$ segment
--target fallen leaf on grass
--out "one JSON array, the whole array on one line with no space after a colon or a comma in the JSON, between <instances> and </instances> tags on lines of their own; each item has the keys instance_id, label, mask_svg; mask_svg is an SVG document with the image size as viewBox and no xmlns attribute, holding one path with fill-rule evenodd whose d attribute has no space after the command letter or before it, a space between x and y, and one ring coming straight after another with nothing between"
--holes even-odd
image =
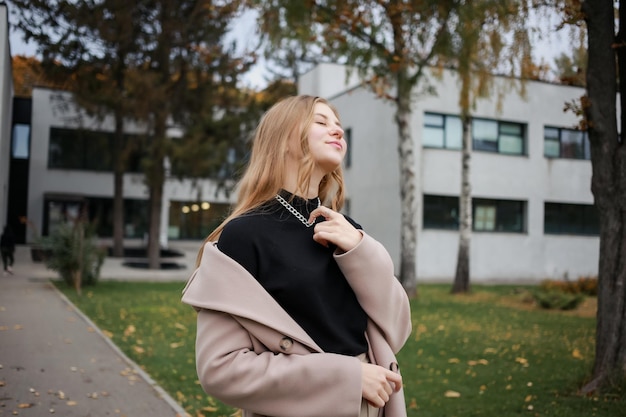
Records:
<instances>
[{"instance_id":1,"label":"fallen leaf on grass","mask_svg":"<svg viewBox=\"0 0 626 417\"><path fill-rule=\"evenodd\" d=\"M460 393L452 390L447 390L444 394L445 397L448 398L458 398L462 395Z\"/></svg>"},{"instance_id":2,"label":"fallen leaf on grass","mask_svg":"<svg viewBox=\"0 0 626 417\"><path fill-rule=\"evenodd\" d=\"M458 363L461 361L457 358L452 358L447 361L450 363Z\"/></svg>"},{"instance_id":3,"label":"fallen leaf on grass","mask_svg":"<svg viewBox=\"0 0 626 417\"><path fill-rule=\"evenodd\" d=\"M105 336L109 338L113 338L113 333L109 331L105 330L102 330L102 332Z\"/></svg>"},{"instance_id":4,"label":"fallen leaf on grass","mask_svg":"<svg viewBox=\"0 0 626 417\"><path fill-rule=\"evenodd\" d=\"M572 353L572 357L576 358L577 359L584 359L584 358L579 349L575 348Z\"/></svg>"},{"instance_id":5,"label":"fallen leaf on grass","mask_svg":"<svg viewBox=\"0 0 626 417\"><path fill-rule=\"evenodd\" d=\"M184 342L174 342L170 343L170 348L175 349L184 346Z\"/></svg>"}]
</instances>

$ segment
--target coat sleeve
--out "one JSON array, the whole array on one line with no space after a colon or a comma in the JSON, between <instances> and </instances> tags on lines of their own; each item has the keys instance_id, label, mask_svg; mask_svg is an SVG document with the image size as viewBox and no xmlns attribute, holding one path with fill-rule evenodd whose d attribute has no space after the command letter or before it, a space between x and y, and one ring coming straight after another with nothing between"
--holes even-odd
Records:
<instances>
[{"instance_id":1,"label":"coat sleeve","mask_svg":"<svg viewBox=\"0 0 626 417\"><path fill-rule=\"evenodd\" d=\"M395 354L400 350L410 335L412 327L409 299L399 280L394 275L394 267L391 258L383 245L362 231L364 237L356 247L345 253L335 254L335 258L341 270L353 289L361 305L371 319L380 329L385 339Z\"/></svg>"},{"instance_id":2,"label":"coat sleeve","mask_svg":"<svg viewBox=\"0 0 626 417\"><path fill-rule=\"evenodd\" d=\"M289 354L270 352L254 352L250 335L233 316L219 311L200 309L197 315L196 362L199 379L205 392L229 405L242 408L258 414L279 417L283 416L322 417L332 416L341 417L358 417L361 403L361 368L359 360L353 357L327 353Z\"/></svg>"}]
</instances>

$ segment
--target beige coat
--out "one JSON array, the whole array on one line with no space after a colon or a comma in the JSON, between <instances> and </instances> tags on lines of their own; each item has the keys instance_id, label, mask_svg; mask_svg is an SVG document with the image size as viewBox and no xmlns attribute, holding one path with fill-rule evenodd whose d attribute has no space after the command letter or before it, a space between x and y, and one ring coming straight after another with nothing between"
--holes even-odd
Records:
<instances>
[{"instance_id":1,"label":"beige coat","mask_svg":"<svg viewBox=\"0 0 626 417\"><path fill-rule=\"evenodd\" d=\"M196 269L183 292L182 301L192 306L198 311L197 321L196 362L199 379L204 391L227 404L244 409L244 416L305 417L358 417L362 400L361 391L361 365L358 358L324 352L243 267L216 248L214 244L208 243L205 247L200 266ZM369 317L366 333L370 348L369 354L371 361L388 369L397 369L396 355L412 331L408 296L394 275L392 261L383 246L365 233L359 245L347 253L335 255L335 259ZM391 417L405 417L406 413L403 390L392 395L380 416Z\"/></svg>"}]
</instances>

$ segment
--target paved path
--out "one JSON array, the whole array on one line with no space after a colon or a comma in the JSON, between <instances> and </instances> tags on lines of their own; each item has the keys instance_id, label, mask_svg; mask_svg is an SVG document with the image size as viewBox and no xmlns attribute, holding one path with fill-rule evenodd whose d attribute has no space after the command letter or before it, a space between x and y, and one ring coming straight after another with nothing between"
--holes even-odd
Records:
<instances>
[{"instance_id":1,"label":"paved path","mask_svg":"<svg viewBox=\"0 0 626 417\"><path fill-rule=\"evenodd\" d=\"M33 264L24 252L28 248L18 248L13 275L0 275L0 416L116 417L169 417L184 416L184 410L145 373L110 342L91 321L76 309L47 279L57 276L40 264ZM145 271L124 267L121 261L107 258L102 271L102 279L164 280L185 280L189 275L193 264L191 260L195 254L195 248L186 254L185 262L190 262L188 268L174 271Z\"/></svg>"}]
</instances>

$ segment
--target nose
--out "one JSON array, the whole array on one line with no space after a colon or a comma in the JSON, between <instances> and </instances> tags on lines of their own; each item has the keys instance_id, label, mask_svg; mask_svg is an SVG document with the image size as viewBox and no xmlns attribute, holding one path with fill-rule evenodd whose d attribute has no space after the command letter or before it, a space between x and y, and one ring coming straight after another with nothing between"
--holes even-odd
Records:
<instances>
[{"instance_id":1,"label":"nose","mask_svg":"<svg viewBox=\"0 0 626 417\"><path fill-rule=\"evenodd\" d=\"M344 136L344 130L339 126L333 126L330 133L335 136L342 137Z\"/></svg>"}]
</instances>

